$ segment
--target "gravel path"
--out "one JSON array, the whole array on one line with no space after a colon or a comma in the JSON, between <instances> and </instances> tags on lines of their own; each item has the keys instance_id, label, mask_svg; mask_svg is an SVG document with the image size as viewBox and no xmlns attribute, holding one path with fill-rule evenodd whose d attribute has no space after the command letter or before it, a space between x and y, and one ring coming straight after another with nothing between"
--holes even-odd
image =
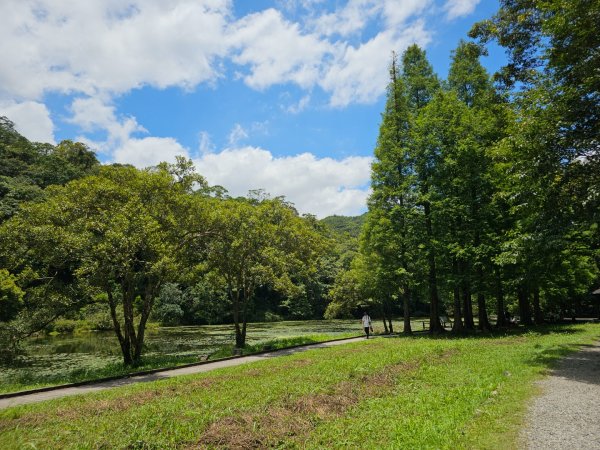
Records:
<instances>
[{"instance_id":1,"label":"gravel path","mask_svg":"<svg viewBox=\"0 0 600 450\"><path fill-rule=\"evenodd\" d=\"M0 399L0 409L31 403L35 403L56 398L83 394L143 382L149 382L177 376L210 371L221 368L234 366L296 353L312 349L331 347L364 340L364 337L336 340L314 344L310 344L287 349L283 349L256 355L250 355L232 359L222 360L185 367L161 371L145 375L125 377L120 379L77 386L60 388L47 391Z\"/></svg>"},{"instance_id":2,"label":"gravel path","mask_svg":"<svg viewBox=\"0 0 600 450\"><path fill-rule=\"evenodd\" d=\"M581 350L564 358L552 372L550 376L538 383L542 390L542 395L535 399L529 409L527 419L528 427L523 431L522 439L528 449L561 449L574 449L579 450L600 449L600 343L582 346Z\"/></svg>"}]
</instances>

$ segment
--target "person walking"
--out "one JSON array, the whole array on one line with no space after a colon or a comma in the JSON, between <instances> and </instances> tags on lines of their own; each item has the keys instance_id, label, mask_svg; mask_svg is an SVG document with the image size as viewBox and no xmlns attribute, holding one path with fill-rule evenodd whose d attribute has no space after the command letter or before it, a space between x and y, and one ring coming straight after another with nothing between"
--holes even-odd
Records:
<instances>
[{"instance_id":1,"label":"person walking","mask_svg":"<svg viewBox=\"0 0 600 450\"><path fill-rule=\"evenodd\" d=\"M361 320L362 325L364 329L366 336L367 339L369 339L370 334L373 330L370 317L367 313L366 311L365 311Z\"/></svg>"}]
</instances>

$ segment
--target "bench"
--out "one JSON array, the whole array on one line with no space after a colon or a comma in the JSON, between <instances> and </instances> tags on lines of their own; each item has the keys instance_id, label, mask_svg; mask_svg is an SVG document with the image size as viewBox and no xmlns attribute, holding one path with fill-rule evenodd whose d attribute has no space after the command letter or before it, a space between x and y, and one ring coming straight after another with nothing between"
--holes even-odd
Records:
<instances>
[{"instance_id":1,"label":"bench","mask_svg":"<svg viewBox=\"0 0 600 450\"><path fill-rule=\"evenodd\" d=\"M453 323L451 319L447 318L449 317L445 315L443 315L439 317L439 319L441 323L443 328L446 328L448 324L451 328L453 324Z\"/></svg>"},{"instance_id":2,"label":"bench","mask_svg":"<svg viewBox=\"0 0 600 450\"><path fill-rule=\"evenodd\" d=\"M452 327L453 323L451 319L444 315L445 316L439 316L439 320L443 327L444 328L446 328L448 326ZM426 324L429 325L426 321L421 321L423 330L427 329L426 328Z\"/></svg>"}]
</instances>

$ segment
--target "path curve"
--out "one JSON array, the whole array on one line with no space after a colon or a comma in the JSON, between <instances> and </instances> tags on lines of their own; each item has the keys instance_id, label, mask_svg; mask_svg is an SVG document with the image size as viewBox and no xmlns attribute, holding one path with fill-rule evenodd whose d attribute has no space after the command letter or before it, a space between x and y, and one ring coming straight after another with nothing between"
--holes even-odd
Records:
<instances>
[{"instance_id":1,"label":"path curve","mask_svg":"<svg viewBox=\"0 0 600 450\"><path fill-rule=\"evenodd\" d=\"M538 383L542 390L542 395L535 399L528 410L527 425L521 437L526 448L552 450L574 449L583 450L600 450L600 342L590 345L583 345L580 350L562 359L548 377Z\"/></svg>"},{"instance_id":2,"label":"path curve","mask_svg":"<svg viewBox=\"0 0 600 450\"><path fill-rule=\"evenodd\" d=\"M199 365L178 368L161 371L146 375L134 376L108 381L63 388L2 399L0 399L0 409L4 409L9 407L37 402L69 396L83 394L144 382L148 382L184 375L206 372L226 367L231 367L272 358L289 355L308 350L336 346L365 340L364 336L355 338L336 340L284 349L253 355L244 356L232 359L220 360Z\"/></svg>"}]
</instances>

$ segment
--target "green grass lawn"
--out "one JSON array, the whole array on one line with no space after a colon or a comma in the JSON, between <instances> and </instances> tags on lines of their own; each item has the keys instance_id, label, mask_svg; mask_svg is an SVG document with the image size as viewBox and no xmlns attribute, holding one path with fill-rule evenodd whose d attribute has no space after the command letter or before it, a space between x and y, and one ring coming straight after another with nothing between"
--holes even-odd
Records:
<instances>
[{"instance_id":1,"label":"green grass lawn","mask_svg":"<svg viewBox=\"0 0 600 450\"><path fill-rule=\"evenodd\" d=\"M213 372L136 385L79 397L74 397L0 411L0 448L237 448L260 447L300 448L516 448L519 428L527 401L535 392L533 381L545 373L560 356L600 337L600 324L579 324L547 327L531 330L514 330L508 335L462 338L395 337L374 339L325 349L319 349Z\"/></svg>"}]
</instances>

